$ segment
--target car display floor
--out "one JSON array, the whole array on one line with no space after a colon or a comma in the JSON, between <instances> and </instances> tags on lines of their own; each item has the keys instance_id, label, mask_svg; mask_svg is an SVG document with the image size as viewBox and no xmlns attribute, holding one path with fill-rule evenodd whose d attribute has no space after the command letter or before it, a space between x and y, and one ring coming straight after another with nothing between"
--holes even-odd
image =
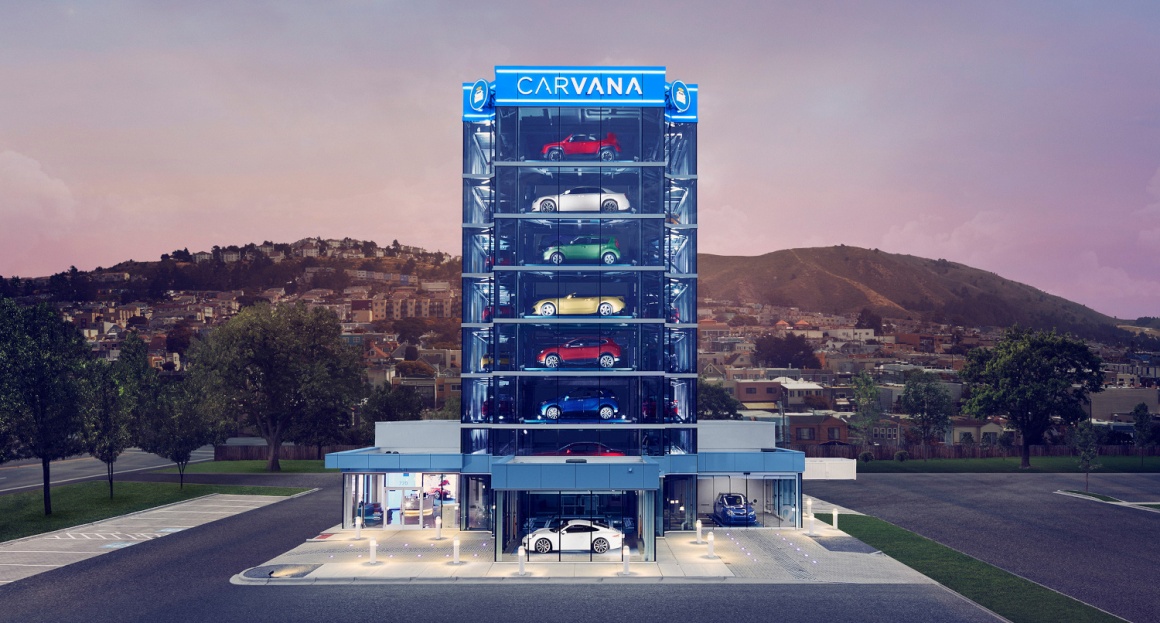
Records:
<instances>
[{"instance_id":1,"label":"car display floor","mask_svg":"<svg viewBox=\"0 0 1160 623\"><path fill-rule=\"evenodd\" d=\"M235 584L265 585L424 582L699 582L905 584L931 584L929 579L818 520L811 537L808 529L716 528L704 530L701 544L696 542L696 532L671 532L658 540L656 562L630 562L627 576L622 562L525 562L523 576L518 562L493 562L495 543L489 533L443 530L437 539L435 530L399 530L365 529L358 533L336 527L259 566L239 572L230 581ZM460 564L454 564L454 538L459 537ZM829 505L815 501L815 513L829 512ZM709 555L707 539L710 532L714 535L713 556ZM371 539L376 544L375 563L370 562Z\"/></svg>"}]
</instances>

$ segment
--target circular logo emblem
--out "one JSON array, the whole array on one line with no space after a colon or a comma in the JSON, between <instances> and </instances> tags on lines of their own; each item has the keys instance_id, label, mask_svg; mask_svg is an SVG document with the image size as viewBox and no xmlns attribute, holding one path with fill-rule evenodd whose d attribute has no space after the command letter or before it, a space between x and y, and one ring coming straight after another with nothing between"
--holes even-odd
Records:
<instances>
[{"instance_id":1,"label":"circular logo emblem","mask_svg":"<svg viewBox=\"0 0 1160 623\"><path fill-rule=\"evenodd\" d=\"M673 107L679 112L684 112L688 110L691 105L691 94L687 86L682 81L672 81L670 89L670 101Z\"/></svg>"},{"instance_id":2,"label":"circular logo emblem","mask_svg":"<svg viewBox=\"0 0 1160 623\"><path fill-rule=\"evenodd\" d=\"M489 83L485 80L481 79L474 84L469 94L469 104L472 109L478 112L483 110L488 101L489 89Z\"/></svg>"}]
</instances>

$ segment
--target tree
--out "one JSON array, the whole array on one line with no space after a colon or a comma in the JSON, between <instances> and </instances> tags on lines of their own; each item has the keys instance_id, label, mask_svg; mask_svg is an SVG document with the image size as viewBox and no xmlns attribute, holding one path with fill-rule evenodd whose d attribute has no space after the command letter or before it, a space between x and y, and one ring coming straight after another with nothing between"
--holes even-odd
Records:
<instances>
[{"instance_id":1,"label":"tree","mask_svg":"<svg viewBox=\"0 0 1160 623\"><path fill-rule=\"evenodd\" d=\"M1134 407L1132 412L1134 433L1134 442L1140 452L1141 466L1143 466L1144 460L1144 448L1150 444L1152 435L1152 417L1146 403L1142 402Z\"/></svg>"},{"instance_id":2,"label":"tree","mask_svg":"<svg viewBox=\"0 0 1160 623\"><path fill-rule=\"evenodd\" d=\"M767 335L757 339L755 345L754 360L763 365L771 367L810 368L820 368L821 364L804 336L792 335L783 338Z\"/></svg>"},{"instance_id":3,"label":"tree","mask_svg":"<svg viewBox=\"0 0 1160 623\"><path fill-rule=\"evenodd\" d=\"M141 449L173 461L178 468L180 488L184 486L184 473L193 451L207 444L220 443L227 438L231 428L230 423L221 416L226 399L219 393L198 387L199 378L190 377L185 380L151 384L142 400L142 412L137 433L137 443Z\"/></svg>"},{"instance_id":4,"label":"tree","mask_svg":"<svg viewBox=\"0 0 1160 623\"><path fill-rule=\"evenodd\" d=\"M1022 436L1021 468L1030 468L1030 446L1042 442L1044 434L1052 425L1054 418L1059 418L1064 425L1074 424L1087 416L1083 408L1089 401L1088 394L1103 390L1099 358L1080 340L1051 331L1034 331L1016 327L1008 330L1001 341L992 349L978 348L970 351L960 377L972 386L963 410L980 418L990 415L1006 414L1011 424Z\"/></svg>"},{"instance_id":5,"label":"tree","mask_svg":"<svg viewBox=\"0 0 1160 623\"><path fill-rule=\"evenodd\" d=\"M907 379L900 400L900 406L903 411L909 414L926 447L924 461L929 455L929 447L933 439L944 435L949 425L952 408L951 398L937 375L927 372L912 373Z\"/></svg>"},{"instance_id":6,"label":"tree","mask_svg":"<svg viewBox=\"0 0 1160 623\"><path fill-rule=\"evenodd\" d=\"M278 457L279 447L307 422L332 422L326 415L338 410L348 413L361 396L364 382L359 353L342 342L340 325L334 313L322 308L309 309L300 304L279 306L257 305L245 309L202 341L195 342L190 351L190 376L195 378L197 388L225 397L224 406L248 420L268 443L268 471L281 471Z\"/></svg>"},{"instance_id":7,"label":"tree","mask_svg":"<svg viewBox=\"0 0 1160 623\"><path fill-rule=\"evenodd\" d=\"M881 316L875 314L868 308L863 308L859 313L858 317L855 324L855 328L860 329L873 329L876 335L882 335L883 331L882 320Z\"/></svg>"},{"instance_id":8,"label":"tree","mask_svg":"<svg viewBox=\"0 0 1160 623\"><path fill-rule=\"evenodd\" d=\"M425 377L430 378L435 376L436 372L434 368L428 363L421 361L404 361L396 364L395 369L398 374L403 377Z\"/></svg>"},{"instance_id":9,"label":"tree","mask_svg":"<svg viewBox=\"0 0 1160 623\"><path fill-rule=\"evenodd\" d=\"M22 307L7 299L0 300L0 420L6 421L9 434L15 443L15 456L40 458L42 464L44 515L51 515L50 465L52 461L79 454L84 451L81 400L83 367L89 351L76 328L63 320L48 306Z\"/></svg>"},{"instance_id":10,"label":"tree","mask_svg":"<svg viewBox=\"0 0 1160 623\"><path fill-rule=\"evenodd\" d=\"M862 444L866 445L868 441L868 432L871 426L880 420L882 414L876 381L865 370L853 377L852 384L854 399L855 412L848 423L849 428L857 434Z\"/></svg>"},{"instance_id":11,"label":"tree","mask_svg":"<svg viewBox=\"0 0 1160 623\"><path fill-rule=\"evenodd\" d=\"M697 394L697 418L703 420L740 419L738 410L743 406L723 385L709 382L698 379Z\"/></svg>"},{"instance_id":12,"label":"tree","mask_svg":"<svg viewBox=\"0 0 1160 623\"><path fill-rule=\"evenodd\" d=\"M422 397L410 387L398 386L383 384L371 390L360 411L360 442L373 441L374 437L374 423L380 421L411 421L420 419L423 406Z\"/></svg>"},{"instance_id":13,"label":"tree","mask_svg":"<svg viewBox=\"0 0 1160 623\"><path fill-rule=\"evenodd\" d=\"M106 465L110 500L113 496L114 464L121 453L131 444L131 397L119 381L115 363L106 363L102 361L91 361L86 368L85 383L84 438L85 448L93 458L98 459Z\"/></svg>"},{"instance_id":14,"label":"tree","mask_svg":"<svg viewBox=\"0 0 1160 623\"><path fill-rule=\"evenodd\" d=\"M1098 444L1095 430L1090 420L1081 420L1076 427L1074 433L1074 445L1078 452L1078 466L1085 474L1085 492L1089 491L1090 472L1101 467L1098 461Z\"/></svg>"},{"instance_id":15,"label":"tree","mask_svg":"<svg viewBox=\"0 0 1160 623\"><path fill-rule=\"evenodd\" d=\"M398 335L398 340L400 343L413 344L419 344L421 336L427 331L428 323L422 318L412 317L414 318L402 318L395 321L393 325L393 329Z\"/></svg>"}]
</instances>

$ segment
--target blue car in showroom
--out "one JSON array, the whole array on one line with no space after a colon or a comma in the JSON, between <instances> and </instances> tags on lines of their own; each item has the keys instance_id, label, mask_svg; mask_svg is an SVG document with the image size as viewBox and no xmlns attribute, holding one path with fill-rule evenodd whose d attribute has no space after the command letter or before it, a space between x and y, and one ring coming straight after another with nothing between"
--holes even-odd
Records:
<instances>
[{"instance_id":1,"label":"blue car in showroom","mask_svg":"<svg viewBox=\"0 0 1160 623\"><path fill-rule=\"evenodd\" d=\"M550 420L557 420L561 418L577 417L596 415L602 420L610 420L619 413L619 404L615 394L602 388L580 387L570 391L565 395L557 399L542 402L539 411L542 418Z\"/></svg>"},{"instance_id":2,"label":"blue car in showroom","mask_svg":"<svg viewBox=\"0 0 1160 623\"><path fill-rule=\"evenodd\" d=\"M721 525L748 525L756 523L756 515L752 505L748 503L743 495L738 493L722 493L717 496L714 504L713 519Z\"/></svg>"}]
</instances>

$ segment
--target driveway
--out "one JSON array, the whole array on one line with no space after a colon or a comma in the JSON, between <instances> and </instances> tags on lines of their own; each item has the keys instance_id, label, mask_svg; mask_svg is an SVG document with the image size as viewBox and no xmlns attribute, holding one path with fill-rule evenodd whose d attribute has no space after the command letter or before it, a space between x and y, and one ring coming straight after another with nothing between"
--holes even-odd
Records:
<instances>
[{"instance_id":1,"label":"driveway","mask_svg":"<svg viewBox=\"0 0 1160 623\"><path fill-rule=\"evenodd\" d=\"M1056 489L1084 489L1084 475L1064 474L861 474L856 481L805 481L803 493L885 520L1132 621L1153 621L1160 610L1160 591L1156 590L1156 561L1160 559L1160 514L1055 494ZM1131 502L1160 502L1160 474L1097 474L1091 476L1091 490Z\"/></svg>"}]
</instances>

